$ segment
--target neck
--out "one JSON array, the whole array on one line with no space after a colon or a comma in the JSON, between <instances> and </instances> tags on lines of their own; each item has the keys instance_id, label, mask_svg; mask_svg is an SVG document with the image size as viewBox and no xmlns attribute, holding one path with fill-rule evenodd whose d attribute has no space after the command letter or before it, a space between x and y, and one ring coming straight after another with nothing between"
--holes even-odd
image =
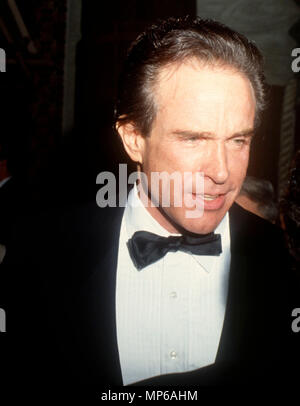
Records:
<instances>
[{"instance_id":1,"label":"neck","mask_svg":"<svg viewBox=\"0 0 300 406\"><path fill-rule=\"evenodd\" d=\"M138 195L141 201L144 205L146 209L150 214L164 229L170 233L176 234L180 234L181 232L174 222L165 215L161 208L162 207L153 207L154 205L149 196L145 194L143 187L138 187Z\"/></svg>"}]
</instances>

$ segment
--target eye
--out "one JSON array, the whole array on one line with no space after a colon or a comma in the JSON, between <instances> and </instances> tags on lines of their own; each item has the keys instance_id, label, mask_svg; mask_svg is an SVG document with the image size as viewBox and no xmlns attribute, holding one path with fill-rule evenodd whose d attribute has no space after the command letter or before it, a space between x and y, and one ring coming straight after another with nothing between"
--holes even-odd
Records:
<instances>
[{"instance_id":1,"label":"eye","mask_svg":"<svg viewBox=\"0 0 300 406\"><path fill-rule=\"evenodd\" d=\"M186 142L190 144L194 144L205 141L206 139L206 138L201 136L195 135L191 135L186 138Z\"/></svg>"},{"instance_id":2,"label":"eye","mask_svg":"<svg viewBox=\"0 0 300 406\"><path fill-rule=\"evenodd\" d=\"M194 142L199 140L199 137L195 136L192 136L188 138L188 141Z\"/></svg>"},{"instance_id":3,"label":"eye","mask_svg":"<svg viewBox=\"0 0 300 406\"><path fill-rule=\"evenodd\" d=\"M233 138L232 141L235 146L240 147L249 143L249 140L245 137L240 137L236 138Z\"/></svg>"},{"instance_id":4,"label":"eye","mask_svg":"<svg viewBox=\"0 0 300 406\"><path fill-rule=\"evenodd\" d=\"M245 139L243 138L235 138L234 141L236 144L241 145L245 143Z\"/></svg>"}]
</instances>

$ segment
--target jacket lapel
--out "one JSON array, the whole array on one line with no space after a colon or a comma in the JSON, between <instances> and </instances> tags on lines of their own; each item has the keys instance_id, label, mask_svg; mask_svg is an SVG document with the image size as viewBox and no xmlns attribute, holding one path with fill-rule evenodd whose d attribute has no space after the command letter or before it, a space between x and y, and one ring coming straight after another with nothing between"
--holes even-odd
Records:
<instances>
[{"instance_id":1,"label":"jacket lapel","mask_svg":"<svg viewBox=\"0 0 300 406\"><path fill-rule=\"evenodd\" d=\"M77 243L78 249L86 248L86 252L81 254L86 260L81 264L73 264L77 269L77 275L83 275L77 277L77 281L73 285L65 299L65 307L68 318L65 330L66 334L66 348L71 368L78 372L80 381L89 384L103 385L107 384L122 385L122 380L117 341L115 298L116 286L116 274L120 228L124 208L113 208L101 209L97 207L92 209L93 213L88 215L90 232L84 234L85 241Z\"/></svg>"},{"instance_id":2,"label":"jacket lapel","mask_svg":"<svg viewBox=\"0 0 300 406\"><path fill-rule=\"evenodd\" d=\"M231 260L228 296L225 317L216 362L231 369L231 377L236 372L235 379L239 380L252 375L257 377L264 372L264 364L268 358L274 355L273 349L274 337L272 337L271 329L266 329L267 324L265 311L267 303L274 303L274 299L266 289L270 284L266 271L271 265L266 255L262 255L263 249L262 243L257 241L259 233L264 229L257 227L257 217L251 215L235 203L229 212L230 220L231 248Z\"/></svg>"},{"instance_id":3,"label":"jacket lapel","mask_svg":"<svg viewBox=\"0 0 300 406\"><path fill-rule=\"evenodd\" d=\"M247 286L247 277L249 265L247 261L248 256L247 254L248 248L247 243L243 237L242 223L239 214L239 207L235 204L229 212L230 226L231 250L231 261L230 268L228 292L226 308L222 332L219 346L216 361L227 364L237 362L240 357L241 347L243 344L243 333L246 327L245 312L245 306L247 306L247 296L246 292Z\"/></svg>"}]
</instances>

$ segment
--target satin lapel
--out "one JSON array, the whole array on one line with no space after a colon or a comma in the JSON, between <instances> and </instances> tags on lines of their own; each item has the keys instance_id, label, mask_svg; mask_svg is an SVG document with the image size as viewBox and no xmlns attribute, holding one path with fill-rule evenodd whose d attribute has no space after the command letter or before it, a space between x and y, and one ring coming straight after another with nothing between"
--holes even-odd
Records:
<instances>
[{"instance_id":1,"label":"satin lapel","mask_svg":"<svg viewBox=\"0 0 300 406\"><path fill-rule=\"evenodd\" d=\"M235 368L237 380L250 381L254 378L263 382L274 373L279 364L281 341L281 331L283 324L281 317L284 292L285 293L283 272L280 263L280 248L277 241L278 233L275 227L247 212L235 204L230 211L231 245L232 261L231 265L228 298L223 329L217 357L217 361ZM275 326L281 327L274 330Z\"/></svg>"},{"instance_id":2,"label":"satin lapel","mask_svg":"<svg viewBox=\"0 0 300 406\"><path fill-rule=\"evenodd\" d=\"M73 315L71 330L75 332L72 338L73 356L77 360L75 368L79 370L80 378L83 382L103 385L107 384L122 385L122 381L117 341L115 299L116 283L116 273L118 253L118 246L121 222L124 209L120 208L98 209L97 214L91 219L93 230L88 237L90 244L85 255L87 258L84 271L87 276L79 285L78 289L73 290L73 296L70 302L72 306L71 311Z\"/></svg>"},{"instance_id":3,"label":"satin lapel","mask_svg":"<svg viewBox=\"0 0 300 406\"><path fill-rule=\"evenodd\" d=\"M226 309L222 333L221 337L216 361L232 364L239 364L244 357L245 353L244 348L246 339L247 343L247 331L250 326L247 325L247 315L249 312L249 278L250 268L249 259L250 247L246 235L247 228L242 219L239 207L235 203L229 212L231 245L231 262L230 269L228 293Z\"/></svg>"}]
</instances>

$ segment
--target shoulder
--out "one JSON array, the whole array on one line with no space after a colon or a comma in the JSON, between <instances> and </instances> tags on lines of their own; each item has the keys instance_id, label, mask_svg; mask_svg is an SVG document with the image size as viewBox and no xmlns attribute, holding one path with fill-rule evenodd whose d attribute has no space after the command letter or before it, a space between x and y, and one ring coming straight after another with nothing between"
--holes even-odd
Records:
<instances>
[{"instance_id":1,"label":"shoulder","mask_svg":"<svg viewBox=\"0 0 300 406\"><path fill-rule=\"evenodd\" d=\"M8 258L14 261L27 260L30 262L40 262L47 258L51 261L53 257L60 261L69 256L69 259L83 257L87 255L91 255L96 246L109 244L116 236L117 230L121 223L123 212L123 208L115 207L100 208L94 201L89 201L81 204L62 208L53 208L26 216L22 216L14 226L12 241L8 249Z\"/></svg>"},{"instance_id":2,"label":"shoulder","mask_svg":"<svg viewBox=\"0 0 300 406\"><path fill-rule=\"evenodd\" d=\"M123 210L123 208L100 208L93 202L88 202L79 206L60 209L51 209L37 215L24 217L16 225L11 243L7 247L7 252L1 265L1 270L3 283L9 292L11 297L22 297L27 292L36 300L40 300L40 296L51 297L51 292L55 292L55 296L59 296L72 286L79 287L97 270L102 270L102 261L110 251L118 242ZM16 280L19 287L16 291ZM23 286L24 294L23 290L19 291Z\"/></svg>"},{"instance_id":3,"label":"shoulder","mask_svg":"<svg viewBox=\"0 0 300 406\"><path fill-rule=\"evenodd\" d=\"M245 247L261 251L276 250L276 248L281 251L285 252L285 244L283 232L279 227L244 209L235 202L229 211L230 230L231 238L234 245L239 248Z\"/></svg>"}]
</instances>

